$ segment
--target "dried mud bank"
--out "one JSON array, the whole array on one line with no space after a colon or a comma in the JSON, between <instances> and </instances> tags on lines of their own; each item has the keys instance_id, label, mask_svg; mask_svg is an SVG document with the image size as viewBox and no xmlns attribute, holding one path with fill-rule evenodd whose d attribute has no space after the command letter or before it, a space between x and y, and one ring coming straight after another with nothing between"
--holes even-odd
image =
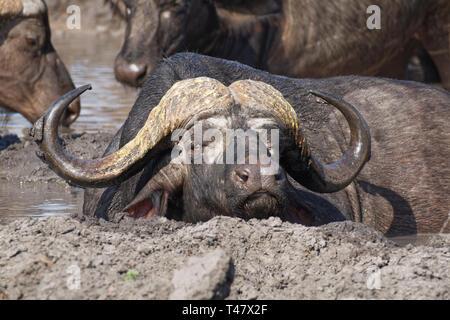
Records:
<instances>
[{"instance_id":1,"label":"dried mud bank","mask_svg":"<svg viewBox=\"0 0 450 320\"><path fill-rule=\"evenodd\" d=\"M145 221L131 221L125 218L119 225L103 221L62 217L51 217L41 219L20 219L0 227L0 297L4 299L446 299L450 299L450 270L449 235L436 235L425 245L400 247L377 232L363 225L350 222L339 222L313 228L282 222L277 218L245 221L235 218L217 217L207 222L191 225L156 217Z\"/></svg>"},{"instance_id":2,"label":"dried mud bank","mask_svg":"<svg viewBox=\"0 0 450 320\"><path fill-rule=\"evenodd\" d=\"M118 224L81 217L49 217L40 219L24 218L16 219L0 226L0 299L450 299L450 235L437 235L429 239L425 245L400 247L377 232L363 225L350 222L338 222L313 228L282 222L278 218L244 221L236 218L218 217L204 223L190 224L159 218L135 222L126 217ZM4 135L0 140L0 182L51 183L66 188L71 188L35 155L39 147L30 139ZM91 158L101 156L113 133L83 134L64 133L63 137L68 151L78 157Z\"/></svg>"},{"instance_id":3,"label":"dried mud bank","mask_svg":"<svg viewBox=\"0 0 450 320\"><path fill-rule=\"evenodd\" d=\"M0 135L0 183L7 183L7 181L22 182L49 182L67 185L65 181L59 177L44 163L37 157L36 152L40 151L36 143L27 136L20 139L14 135ZM78 157L89 159L98 157L102 155L114 133L101 133L91 134L87 133L75 134L66 133L61 135L68 152Z\"/></svg>"}]
</instances>

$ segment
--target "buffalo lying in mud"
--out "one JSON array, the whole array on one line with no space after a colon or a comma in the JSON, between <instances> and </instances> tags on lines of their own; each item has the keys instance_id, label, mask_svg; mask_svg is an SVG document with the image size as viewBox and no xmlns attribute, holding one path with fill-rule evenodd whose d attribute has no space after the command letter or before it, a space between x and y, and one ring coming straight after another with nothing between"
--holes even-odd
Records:
<instances>
[{"instance_id":1,"label":"buffalo lying in mud","mask_svg":"<svg viewBox=\"0 0 450 320\"><path fill-rule=\"evenodd\" d=\"M444 90L412 82L351 76L325 79L295 79L273 75L235 62L189 53L179 53L163 61L149 77L127 119L106 150L103 158L91 160L75 159L61 147L57 131L58 120L66 105L89 88L82 87L60 98L34 126L32 133L42 152L40 156L61 176L74 184L90 188L85 193L84 214L114 220L124 217L124 211L136 219L159 215L192 222L206 220L218 214L247 218L277 215L286 220L316 225L331 221L349 219L363 222L388 234L449 231L449 181L450 133L449 118L450 94ZM206 133L196 142L195 129L199 123L205 128L212 128L221 132L229 129L256 132L261 129L279 129L279 170L267 171L268 162L218 163L236 142L232 139L226 141ZM177 161L177 156L199 149L208 160L201 164ZM179 128L185 129L189 138L192 133L194 140L177 139ZM271 139L266 145L270 156L274 149ZM250 154L251 144L245 142L246 154ZM338 109L344 116L328 106L324 101ZM361 114L353 106L357 106Z\"/></svg>"},{"instance_id":2,"label":"buffalo lying in mud","mask_svg":"<svg viewBox=\"0 0 450 320\"><path fill-rule=\"evenodd\" d=\"M46 4L40 0L1 0L0 5L0 106L19 112L33 124L41 116L52 102L60 96L75 88L72 80L63 63L54 49L50 40L50 31ZM65 112L62 124L68 126L76 120L80 112L80 105L78 100L70 105Z\"/></svg>"},{"instance_id":3,"label":"buffalo lying in mud","mask_svg":"<svg viewBox=\"0 0 450 320\"><path fill-rule=\"evenodd\" d=\"M167 1L163 0L122 0L128 8L126 36L122 48L116 59L115 66L116 79L131 86L141 86L148 75L163 58L181 51L189 51L240 62L276 74L299 78L311 77L318 78L353 74L404 79L409 59L417 47L425 48L439 71L441 80L445 88L450 89L449 23L450 5L449 0L423 0L419 1L403 0L385 0L375 1L381 10L381 29L369 30L367 23L371 15L367 13L368 8L375 3L371 0L347 0L329 1L307 0L214 0L208 1L194 0Z\"/></svg>"}]
</instances>

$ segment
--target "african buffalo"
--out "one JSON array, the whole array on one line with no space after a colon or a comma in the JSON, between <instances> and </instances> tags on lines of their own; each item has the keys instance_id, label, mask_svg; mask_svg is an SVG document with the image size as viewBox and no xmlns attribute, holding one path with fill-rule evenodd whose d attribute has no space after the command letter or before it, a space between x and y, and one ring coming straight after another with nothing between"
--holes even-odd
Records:
<instances>
[{"instance_id":1,"label":"african buffalo","mask_svg":"<svg viewBox=\"0 0 450 320\"><path fill-rule=\"evenodd\" d=\"M158 215L194 222L208 219L219 214L247 218L277 215L287 220L313 224L345 219L361 221L388 234L449 231L449 182L450 94L444 90L413 82L352 76L323 79L295 79L273 75L235 62L189 53L179 53L165 60L151 73L127 119L106 150L103 158L92 160L75 159L61 147L57 131L58 119L67 104L87 90L88 86L77 89L59 99L44 117L36 122L32 134L41 148L41 156L60 176L77 185L107 189L89 189L85 191L84 214L114 220L124 216L123 211L136 218ZM268 162L216 163L228 152L224 145L234 145L233 139L224 142L205 133L200 141L177 139L177 129L185 129L189 138L198 124L221 131L231 129L256 132L260 129L279 129L279 169L267 173ZM179 162L177 155L198 149L212 161L201 163ZM267 142L268 154L272 157L273 144ZM372 154L370 159L355 181L355 177ZM337 108L344 116L328 106L324 101Z\"/></svg>"},{"instance_id":2,"label":"african buffalo","mask_svg":"<svg viewBox=\"0 0 450 320\"><path fill-rule=\"evenodd\" d=\"M19 112L26 118L33 123L42 115L51 102L68 91L74 89L74 85L69 74L52 45L50 39L50 31L46 4L40 0L1 0L0 5L0 106ZM80 112L80 104L78 100L71 104L65 112L62 124L67 127L76 120Z\"/></svg>"},{"instance_id":3,"label":"african buffalo","mask_svg":"<svg viewBox=\"0 0 450 320\"><path fill-rule=\"evenodd\" d=\"M122 0L128 8L127 25L124 43L115 63L115 74L119 81L134 86L141 86L148 74L152 71L162 58L181 51L189 51L240 62L276 74L299 78L311 77L316 78L355 74L369 76L380 76L404 79L409 59L417 46L426 49L436 65L445 88L450 89L449 23L450 5L449 0L422 0L418 1L404 0L340 0L330 1L308 0L182 0L178 1L154 0ZM381 29L370 30L367 25L371 12L368 8L376 3L381 9Z\"/></svg>"}]
</instances>

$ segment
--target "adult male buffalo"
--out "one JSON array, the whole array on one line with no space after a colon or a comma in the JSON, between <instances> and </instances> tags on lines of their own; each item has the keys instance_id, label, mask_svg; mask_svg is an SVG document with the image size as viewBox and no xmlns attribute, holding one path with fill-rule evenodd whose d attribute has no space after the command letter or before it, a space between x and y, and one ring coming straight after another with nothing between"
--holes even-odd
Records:
<instances>
[{"instance_id":1,"label":"adult male buffalo","mask_svg":"<svg viewBox=\"0 0 450 320\"><path fill-rule=\"evenodd\" d=\"M116 59L115 68L116 79L131 86L141 86L148 75L163 58L181 51L190 51L241 62L276 74L300 78L310 77L315 78L354 74L389 77L404 79L408 61L416 47L420 46L426 49L437 67L444 87L450 89L449 21L450 5L449 0L346 0L322 1L316 0L143 0L122 0L128 8L126 36L122 48ZM381 29L369 29L371 16L378 14L372 8L375 3L380 9Z\"/></svg>"},{"instance_id":2,"label":"adult male buffalo","mask_svg":"<svg viewBox=\"0 0 450 320\"><path fill-rule=\"evenodd\" d=\"M0 106L19 112L33 123L42 115L52 101L74 88L72 80L63 63L54 49L50 41L50 32L46 4L40 0L1 0L0 5ZM78 100L70 105L65 112L62 124L68 126L76 120L80 111L80 105Z\"/></svg>"},{"instance_id":3,"label":"adult male buffalo","mask_svg":"<svg viewBox=\"0 0 450 320\"><path fill-rule=\"evenodd\" d=\"M60 98L46 115L36 122L33 134L42 151L41 155L58 174L72 183L87 187L110 187L106 189L88 189L85 194L84 213L107 219L118 219L123 211L137 218L159 215L190 221L202 221L219 214L247 218L277 215L284 219L309 224L317 224L346 218L364 222L388 234L449 231L449 169L448 165L450 136L449 113L450 96L446 91L416 83L354 76L325 79L293 79L269 74L235 62L185 52L167 59L150 75L126 121L110 143L103 158L92 160L75 159L63 150L57 134L58 119L66 106L89 87L82 87ZM228 130L246 132L277 129L279 133L279 161L272 156L277 153L271 139L263 140L273 163L280 163L279 170L269 171L269 163L244 161L240 164L233 155L230 162L221 162L235 146L234 138L223 140L221 134L198 134L197 128L199 124L204 128L223 132ZM205 162L180 162L178 156L201 150ZM244 155L250 154L253 146L246 142ZM334 112L322 99L338 109L344 116ZM356 176L370 156L370 149L373 155L355 181ZM371 138L364 117L372 131Z\"/></svg>"}]
</instances>

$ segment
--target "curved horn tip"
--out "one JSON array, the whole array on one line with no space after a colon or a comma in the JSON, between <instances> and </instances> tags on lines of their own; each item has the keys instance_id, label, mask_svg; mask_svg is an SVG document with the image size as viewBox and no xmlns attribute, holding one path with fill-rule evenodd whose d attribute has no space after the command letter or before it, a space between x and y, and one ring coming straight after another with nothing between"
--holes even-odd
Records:
<instances>
[{"instance_id":1,"label":"curved horn tip","mask_svg":"<svg viewBox=\"0 0 450 320\"><path fill-rule=\"evenodd\" d=\"M71 102L77 98L86 91L92 89L92 88L91 84L86 84L71 90L64 95L57 99L50 107L43 116L43 117L47 118L47 116L51 114L56 110L65 109ZM69 98L70 102L66 102Z\"/></svg>"},{"instance_id":2,"label":"curved horn tip","mask_svg":"<svg viewBox=\"0 0 450 320\"><path fill-rule=\"evenodd\" d=\"M327 93L315 90L308 90L309 93L322 99L334 106L344 115L349 125L351 133L351 145L340 160L334 164L324 165L313 159L314 167L311 177L313 182L310 189L317 192L324 193L328 193L338 191L346 187L353 180L363 167L366 162L370 159L371 153L371 145L370 130L362 114L352 105L348 102L332 94Z\"/></svg>"},{"instance_id":3,"label":"curved horn tip","mask_svg":"<svg viewBox=\"0 0 450 320\"><path fill-rule=\"evenodd\" d=\"M75 99L81 95L86 91L88 90L92 90L92 88L91 84L87 84L76 88L68 92L63 96L59 99L64 99L68 97L73 97L70 99ZM57 99L57 101L55 103L59 101ZM75 98L74 96L75 94Z\"/></svg>"},{"instance_id":4,"label":"curved horn tip","mask_svg":"<svg viewBox=\"0 0 450 320\"><path fill-rule=\"evenodd\" d=\"M85 84L87 85L83 85L79 87L78 88L78 89L83 90L84 90L83 92L87 90L92 90L92 85L90 84Z\"/></svg>"},{"instance_id":5,"label":"curved horn tip","mask_svg":"<svg viewBox=\"0 0 450 320\"><path fill-rule=\"evenodd\" d=\"M52 123L52 126L58 125L61 112L74 100L86 91L88 90L92 90L91 84L86 84L72 90L68 92L64 95L57 99L47 110L35 123L30 131L30 135L34 137L36 141L42 141L43 135L44 126L46 126L46 123ZM56 118L56 123L52 122L54 122Z\"/></svg>"}]
</instances>

